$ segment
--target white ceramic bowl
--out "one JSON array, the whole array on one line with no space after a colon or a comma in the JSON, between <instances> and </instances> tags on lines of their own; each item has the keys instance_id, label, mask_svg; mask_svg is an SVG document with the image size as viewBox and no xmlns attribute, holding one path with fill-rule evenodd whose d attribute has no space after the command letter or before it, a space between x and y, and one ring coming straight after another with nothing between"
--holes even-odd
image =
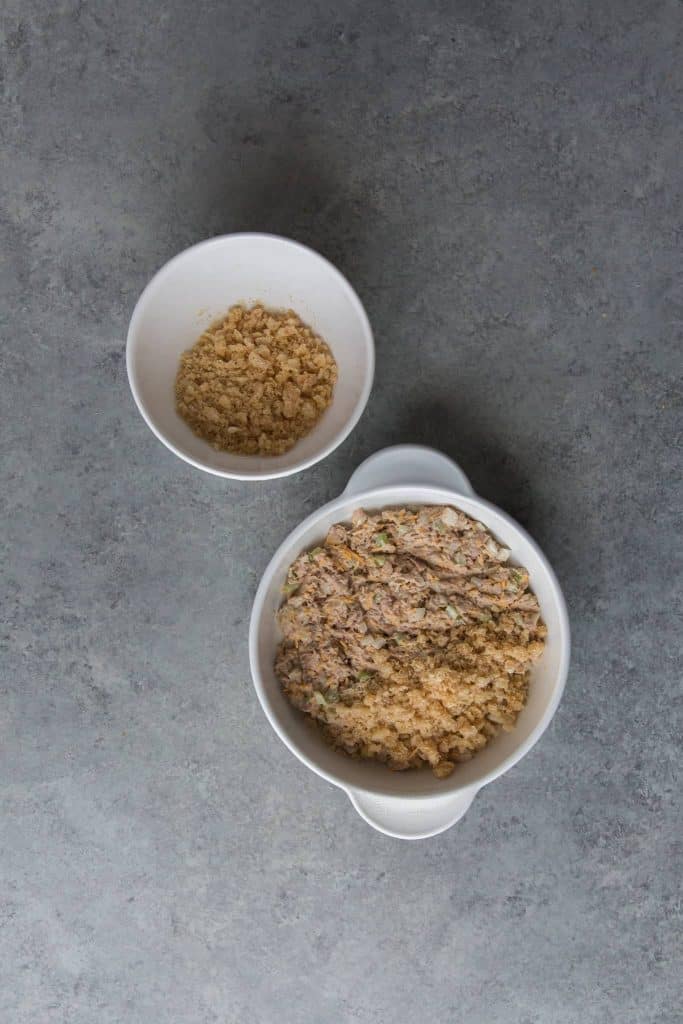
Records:
<instances>
[{"instance_id":1,"label":"white ceramic bowl","mask_svg":"<svg viewBox=\"0 0 683 1024\"><path fill-rule=\"evenodd\" d=\"M546 558L528 534L505 513L474 494L468 480L456 464L436 451L415 446L399 446L377 453L357 468L343 494L308 517L282 544L266 569L255 597L250 626L250 664L257 695L273 728L293 753L314 772L346 791L359 814L376 829L396 838L415 839L434 835L451 826L464 814L479 789L509 769L529 751L547 727L560 701L567 675L570 652L570 634L566 608L560 586ZM459 766L447 780L437 780L430 771L392 772L379 763L352 759L330 748L299 712L285 698L274 674L273 663L280 635L276 619L288 566L302 551L322 541L332 523L347 521L356 508L372 509L419 504L450 504L483 523L511 552L511 563L526 566L549 633L544 653L532 670L528 700L512 732L503 732L469 762Z\"/></svg>"},{"instance_id":2,"label":"white ceramic bowl","mask_svg":"<svg viewBox=\"0 0 683 1024\"><path fill-rule=\"evenodd\" d=\"M349 283L333 265L309 248L288 239L264 234L234 234L203 241L176 256L155 275L139 298L131 319L127 340L127 368L131 390L141 414L153 432L174 453L196 467L223 477L247 480L275 478L295 473L324 458L346 438L363 412L371 390L374 371L374 347L372 331L363 306ZM284 455L271 457L243 456L218 451L195 435L175 411L174 383L180 357L208 327L237 302L252 304L259 301L272 308L292 308L329 344L339 368L332 403L313 430Z\"/></svg>"}]
</instances>

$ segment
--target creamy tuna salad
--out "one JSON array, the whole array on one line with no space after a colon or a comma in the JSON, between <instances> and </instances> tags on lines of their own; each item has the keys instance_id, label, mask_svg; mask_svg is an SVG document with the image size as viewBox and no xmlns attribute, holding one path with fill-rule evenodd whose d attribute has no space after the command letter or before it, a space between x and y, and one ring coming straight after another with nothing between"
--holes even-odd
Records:
<instances>
[{"instance_id":1,"label":"creamy tuna salad","mask_svg":"<svg viewBox=\"0 0 683 1024\"><path fill-rule=\"evenodd\" d=\"M276 655L275 672L291 704L314 719L332 745L353 756L380 760L396 771L429 765L437 777L444 778L488 743L502 729L511 730L527 698L530 666L542 653L546 631L525 569L508 563L510 551L500 546L484 526L452 507L355 511L351 523L333 525L323 544L299 556L289 569L278 616L283 638Z\"/></svg>"}]
</instances>

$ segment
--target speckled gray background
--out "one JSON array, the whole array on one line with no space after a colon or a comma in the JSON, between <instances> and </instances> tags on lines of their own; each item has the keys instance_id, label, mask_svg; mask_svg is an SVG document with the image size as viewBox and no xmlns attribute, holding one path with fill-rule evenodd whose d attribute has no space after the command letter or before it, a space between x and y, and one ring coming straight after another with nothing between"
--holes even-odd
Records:
<instances>
[{"instance_id":1,"label":"speckled gray background","mask_svg":"<svg viewBox=\"0 0 683 1024\"><path fill-rule=\"evenodd\" d=\"M327 1024L433 1021L481 1024L670 1024L681 1020L676 961L681 954L680 717L679 462L681 392L676 380L683 334L682 5L672 0L544 3L342 2L60 3L8 0L2 22L1 305L3 655L0 754L0 1019L8 1024ZM245 633L255 584L273 549L304 514L336 495L361 459L385 444L411 440L435 444L459 459L480 492L517 516L546 549L566 589L576 644L566 697L550 730L523 763L481 794L461 824L436 839L408 845L376 834L357 817L345 797L297 764L269 729L250 686ZM314 245L346 271L367 305L379 346L375 392L357 431L326 463L292 480L250 486L207 477L176 459L155 440L135 410L125 377L123 340L134 300L155 268L196 239L239 228L278 231Z\"/></svg>"}]
</instances>

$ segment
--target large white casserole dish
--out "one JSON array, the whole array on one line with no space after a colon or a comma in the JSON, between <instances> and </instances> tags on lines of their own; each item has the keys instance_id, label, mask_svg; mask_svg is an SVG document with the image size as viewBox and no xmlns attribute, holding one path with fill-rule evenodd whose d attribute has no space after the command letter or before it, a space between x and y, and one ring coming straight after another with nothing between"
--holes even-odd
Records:
<instances>
[{"instance_id":1,"label":"large white casserole dish","mask_svg":"<svg viewBox=\"0 0 683 1024\"><path fill-rule=\"evenodd\" d=\"M446 830L465 813L479 789L515 765L531 748L546 729L560 701L567 675L570 652L570 633L564 597L551 566L533 539L504 512L474 494L465 475L452 461L434 450L413 446L399 446L376 453L356 470L343 494L308 517L281 545L265 571L255 598L250 625L250 664L257 695L273 728L292 752L315 773L346 791L358 813L372 826L391 836L408 839L424 838ZM329 747L302 714L289 705L274 674L273 664L280 635L276 619L288 566L301 552L321 542L332 524L350 519L354 510L425 504L453 506L483 523L503 545L511 549L511 562L526 566L548 630L545 652L532 670L529 698L512 732L500 734L481 752L443 781L426 771L392 772L381 764L353 759Z\"/></svg>"}]
</instances>

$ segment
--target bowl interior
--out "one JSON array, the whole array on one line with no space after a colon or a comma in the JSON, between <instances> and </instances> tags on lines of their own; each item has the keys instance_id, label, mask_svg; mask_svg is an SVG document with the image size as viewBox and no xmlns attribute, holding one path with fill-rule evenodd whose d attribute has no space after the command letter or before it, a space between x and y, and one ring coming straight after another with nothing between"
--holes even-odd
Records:
<instances>
[{"instance_id":1,"label":"bowl interior","mask_svg":"<svg viewBox=\"0 0 683 1024\"><path fill-rule=\"evenodd\" d=\"M508 516L484 501L435 488L421 487L384 488L353 497L341 497L310 517L288 537L274 557L265 574L254 605L251 636L251 656L255 685L265 711L279 735L309 767L337 784L385 795L408 796L441 795L489 781L519 759L541 735L555 710L564 685L569 655L569 637L564 604L555 576L537 546ZM532 671L528 701L511 733L501 733L471 761L457 767L450 779L438 780L427 770L394 773L378 763L354 760L328 747L311 723L288 703L274 674L273 664L280 634L275 615L282 601L281 591L289 564L301 551L320 542L333 523L348 520L355 508L373 509L413 504L450 504L485 524L499 541L511 549L511 562L526 566L549 633L544 652Z\"/></svg>"},{"instance_id":2,"label":"bowl interior","mask_svg":"<svg viewBox=\"0 0 683 1024\"><path fill-rule=\"evenodd\" d=\"M344 277L329 263L313 251L289 240L265 235L233 235L206 241L180 254L159 271L142 294L133 315L129 331L127 356L131 387L142 414L158 437L181 457L214 473L244 477L280 476L309 464L331 451L347 434L363 411L372 382L374 354L370 326L360 301ZM174 384L180 355L195 342L201 333L237 302L252 304L259 301L272 308L292 308L327 341L340 370L332 403L316 427L287 454L273 457L238 456L217 451L195 435L175 411Z\"/></svg>"}]
</instances>

